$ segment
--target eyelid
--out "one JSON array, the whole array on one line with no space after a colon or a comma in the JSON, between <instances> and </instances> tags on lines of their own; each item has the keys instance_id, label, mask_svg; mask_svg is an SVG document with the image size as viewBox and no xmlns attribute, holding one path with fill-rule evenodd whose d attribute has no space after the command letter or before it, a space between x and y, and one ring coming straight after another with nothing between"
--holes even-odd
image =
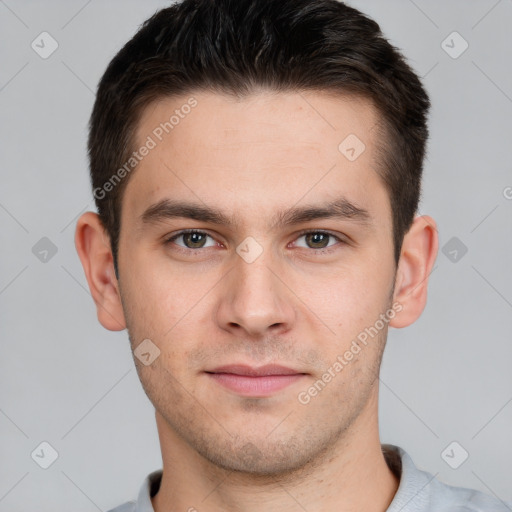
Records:
<instances>
[{"instance_id":1,"label":"eyelid","mask_svg":"<svg viewBox=\"0 0 512 512\"><path fill-rule=\"evenodd\" d=\"M164 240L164 244L169 244L175 242L173 241L183 235L197 233L209 237L217 243L219 243L211 234L206 231L198 229L192 228L190 229L185 229L178 232L169 236L165 236ZM189 252L191 251L198 252L199 249L206 249L204 248L200 248L194 249L181 246L176 244L179 249ZM207 250L210 247L206 247Z\"/></svg>"},{"instance_id":2,"label":"eyelid","mask_svg":"<svg viewBox=\"0 0 512 512\"><path fill-rule=\"evenodd\" d=\"M312 233L319 234L327 235L335 239L339 243L323 248L315 249L309 248L312 252L321 254L323 253L327 253L331 252L337 248L336 246L340 243L345 245L347 242L345 239L327 230L321 229L305 229L298 233L295 239L294 238L294 242L299 238L305 235L312 234Z\"/></svg>"},{"instance_id":3,"label":"eyelid","mask_svg":"<svg viewBox=\"0 0 512 512\"><path fill-rule=\"evenodd\" d=\"M206 231L198 229L193 228L181 230L177 233L165 237L164 242L165 244L169 244L175 242L173 241L183 235L194 233L205 235L211 238L218 244L219 242L215 238L215 237ZM319 229L305 229L297 233L292 243L303 236L314 233L327 235L335 239L339 243L346 244L347 240L327 230ZM333 245L318 249L310 248L304 248L316 253L327 253L336 250L337 243ZM199 252L200 249L208 249L212 247L188 248L175 244L179 251L180 250L187 252Z\"/></svg>"},{"instance_id":4,"label":"eyelid","mask_svg":"<svg viewBox=\"0 0 512 512\"><path fill-rule=\"evenodd\" d=\"M314 233L318 233L331 236L331 237L335 238L340 241L344 241L342 240L344 239L339 236L328 230L320 229L304 229L297 234L297 238L308 234Z\"/></svg>"}]
</instances>

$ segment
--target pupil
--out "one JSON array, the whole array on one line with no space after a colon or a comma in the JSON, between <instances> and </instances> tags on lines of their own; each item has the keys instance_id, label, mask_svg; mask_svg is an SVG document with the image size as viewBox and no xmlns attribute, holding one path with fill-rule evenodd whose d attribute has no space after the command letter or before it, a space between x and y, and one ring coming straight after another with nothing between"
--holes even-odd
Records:
<instances>
[{"instance_id":1,"label":"pupil","mask_svg":"<svg viewBox=\"0 0 512 512\"><path fill-rule=\"evenodd\" d=\"M310 240L311 242L311 239L313 244L317 244L319 243L321 248L326 247L327 244L326 244L328 236L324 234L320 233L315 233L310 235L309 234Z\"/></svg>"},{"instance_id":2,"label":"pupil","mask_svg":"<svg viewBox=\"0 0 512 512\"><path fill-rule=\"evenodd\" d=\"M314 233L308 235L308 239L313 245L320 244L320 248L326 247L326 243L328 239L327 235L320 233ZM204 238L202 234L198 233L190 233L186 235L190 240L192 245L201 247L204 242Z\"/></svg>"},{"instance_id":3,"label":"pupil","mask_svg":"<svg viewBox=\"0 0 512 512\"><path fill-rule=\"evenodd\" d=\"M190 240L192 245L201 247L203 245L204 241L204 239L202 240L199 240L203 237L204 238L203 235L199 233L190 233L186 235L192 240Z\"/></svg>"}]
</instances>

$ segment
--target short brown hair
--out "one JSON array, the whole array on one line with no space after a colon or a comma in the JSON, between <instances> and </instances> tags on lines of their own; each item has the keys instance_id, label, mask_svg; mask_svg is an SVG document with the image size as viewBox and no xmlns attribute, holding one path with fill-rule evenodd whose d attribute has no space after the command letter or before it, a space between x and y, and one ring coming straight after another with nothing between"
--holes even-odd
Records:
<instances>
[{"instance_id":1,"label":"short brown hair","mask_svg":"<svg viewBox=\"0 0 512 512\"><path fill-rule=\"evenodd\" d=\"M105 186L129 158L134 149L134 135L143 109L156 99L204 90L243 97L261 87L277 91L297 91L316 90L356 94L372 101L381 116L381 168L379 173L389 193L393 219L394 255L398 264L403 237L410 228L419 203L423 162L428 132L426 124L430 101L420 81L398 50L383 37L378 24L355 9L335 0L184 0L154 14L111 61L100 82L89 126L88 150L93 191L99 216L110 238L116 274L122 197L129 175L106 190Z\"/></svg>"}]
</instances>

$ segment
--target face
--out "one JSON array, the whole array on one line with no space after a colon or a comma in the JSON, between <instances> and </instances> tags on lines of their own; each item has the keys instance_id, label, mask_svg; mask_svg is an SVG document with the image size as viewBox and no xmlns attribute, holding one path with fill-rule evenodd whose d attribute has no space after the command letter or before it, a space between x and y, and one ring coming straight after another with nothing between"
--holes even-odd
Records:
<instances>
[{"instance_id":1,"label":"face","mask_svg":"<svg viewBox=\"0 0 512 512\"><path fill-rule=\"evenodd\" d=\"M148 360L160 354L147 366L134 358L143 387L155 407L168 436L181 440L203 457L223 468L268 475L293 470L325 453L355 428L364 415L377 415L378 372L385 341L395 275L390 200L378 174L376 112L366 100L315 93L270 93L261 91L242 101L207 92L159 101L146 109L138 127L138 146L152 146L133 172L124 192L119 250L119 291L133 350L145 339L151 340ZM161 127L177 109L181 113L167 132ZM192 96L197 103L191 108L183 108Z\"/></svg>"}]
</instances>

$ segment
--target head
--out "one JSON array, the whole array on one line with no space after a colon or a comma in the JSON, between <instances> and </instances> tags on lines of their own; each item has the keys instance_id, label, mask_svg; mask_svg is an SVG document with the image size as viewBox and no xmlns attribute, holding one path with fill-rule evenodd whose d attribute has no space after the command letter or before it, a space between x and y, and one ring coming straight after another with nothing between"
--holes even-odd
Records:
<instances>
[{"instance_id":1,"label":"head","mask_svg":"<svg viewBox=\"0 0 512 512\"><path fill-rule=\"evenodd\" d=\"M127 327L133 350L149 338L150 365L134 358L145 390L156 409L161 429L192 446L202 458L228 469L266 474L297 469L353 431L357 421L375 426L378 372L389 326L404 327L420 316L426 301L426 283L438 249L434 220L416 217L420 195L422 167L428 133L426 123L429 101L420 81L397 50L383 37L377 24L356 10L334 0L185 0L153 15L112 60L100 82L90 124L89 149L91 180L99 215L87 213L78 222L76 243L103 326L114 331ZM276 363L297 373L283 389L248 395L225 384L218 369L229 364L257 367Z\"/></svg>"},{"instance_id":2,"label":"head","mask_svg":"<svg viewBox=\"0 0 512 512\"><path fill-rule=\"evenodd\" d=\"M240 98L250 97L258 89L293 92L314 91L357 95L372 103L379 113L376 135L380 160L377 171L387 189L392 208L394 253L397 264L403 237L411 225L419 203L423 160L428 134L426 120L430 102L418 78L397 50L384 39L377 23L356 10L335 0L243 1L186 1L160 11L144 23L138 32L111 61L100 82L91 119L88 145L92 186L99 215L111 241L116 273L123 193L139 161L129 162L137 148L135 135L142 113L158 99L189 95L201 89Z\"/></svg>"}]
</instances>

